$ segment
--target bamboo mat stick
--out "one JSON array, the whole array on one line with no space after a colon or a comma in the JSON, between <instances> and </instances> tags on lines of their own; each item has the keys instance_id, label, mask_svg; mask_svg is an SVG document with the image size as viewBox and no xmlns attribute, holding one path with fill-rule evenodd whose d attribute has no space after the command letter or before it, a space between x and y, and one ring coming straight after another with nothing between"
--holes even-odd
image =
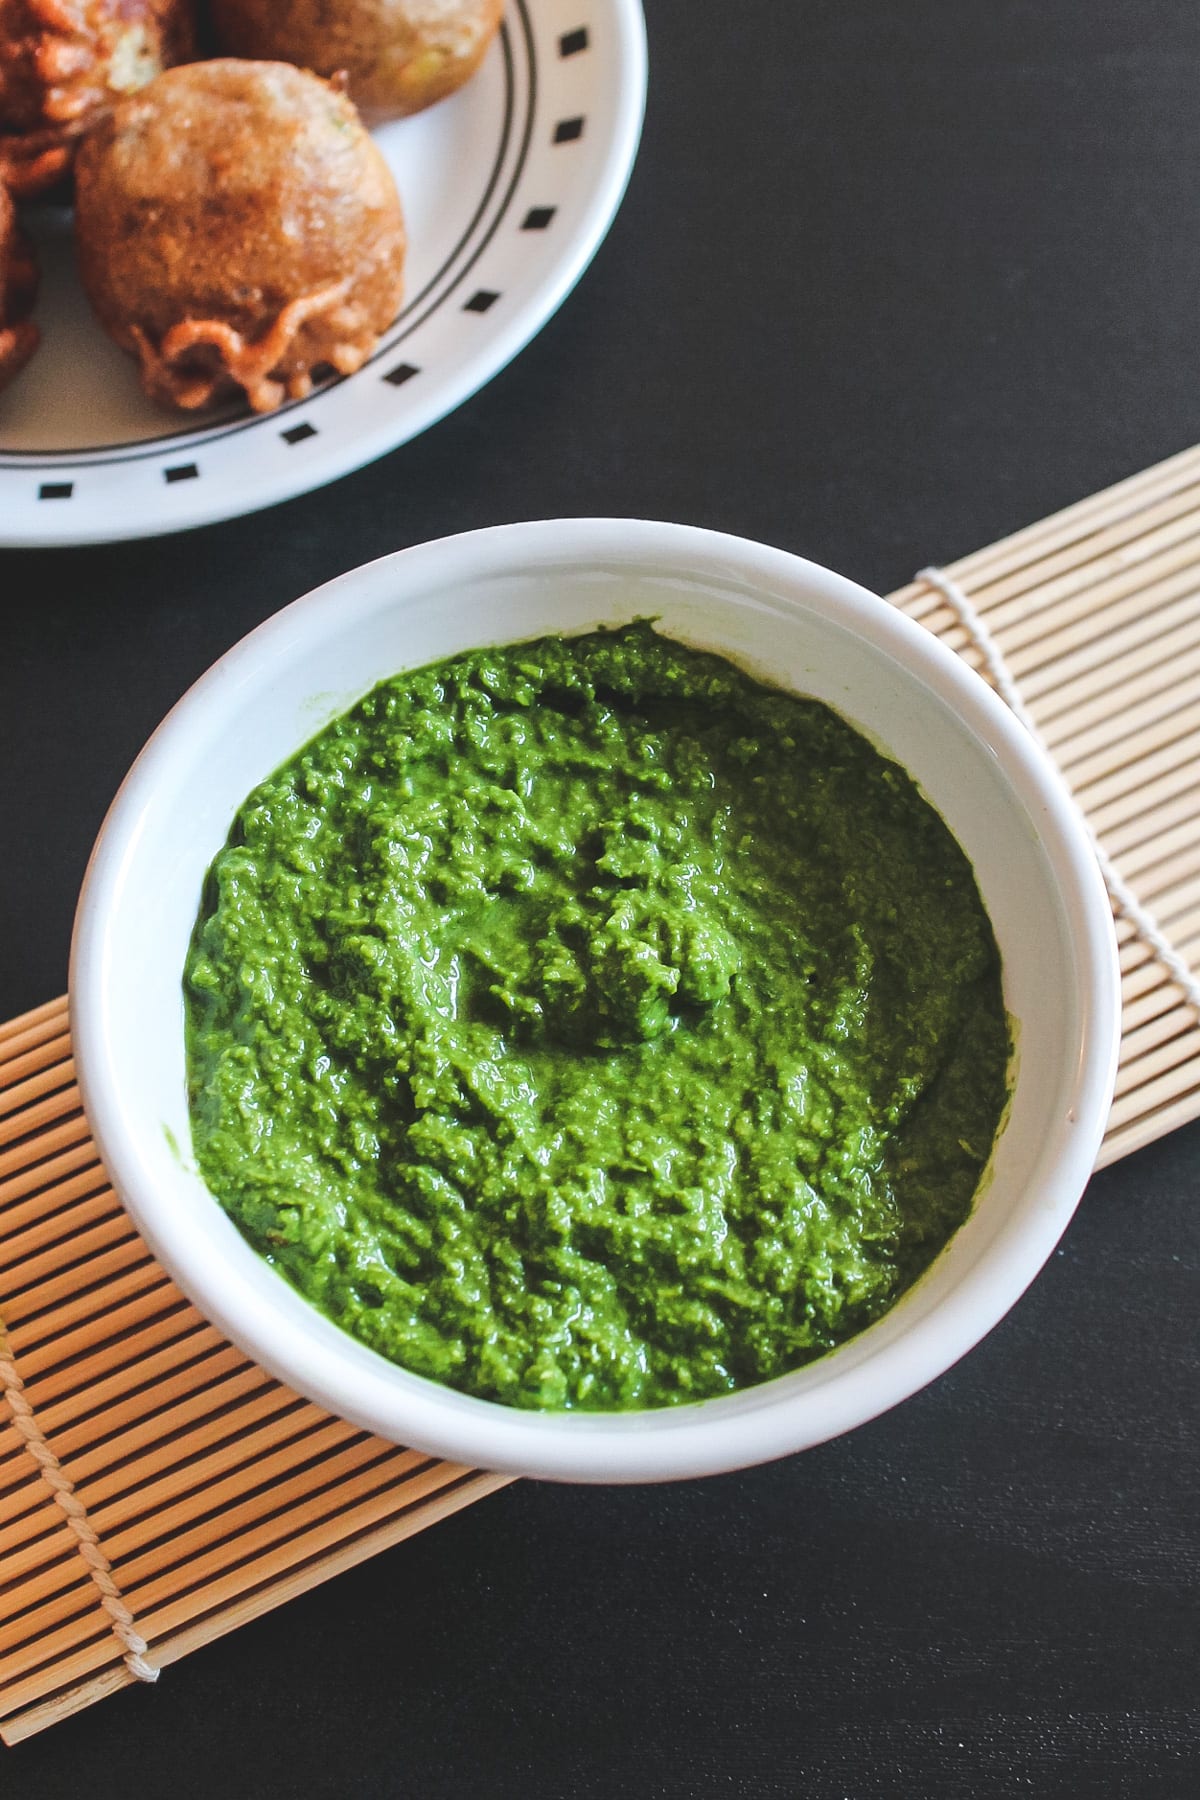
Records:
<instances>
[{"instance_id":1,"label":"bamboo mat stick","mask_svg":"<svg viewBox=\"0 0 1200 1800\"><path fill-rule=\"evenodd\" d=\"M5 1237L0 1250L0 1298L7 1294L5 1271L10 1271L25 1286L27 1265L37 1255L53 1246L63 1246L67 1239L72 1257L79 1242L92 1228L105 1223L132 1231L132 1224L119 1215L112 1190L104 1186L96 1191L81 1193L73 1205L47 1214L43 1209L31 1214L27 1223L20 1224L11 1216L5 1220Z\"/></svg>"},{"instance_id":2,"label":"bamboo mat stick","mask_svg":"<svg viewBox=\"0 0 1200 1800\"><path fill-rule=\"evenodd\" d=\"M94 1588L77 1556L73 1561L80 1573L49 1599L27 1608L22 1584L15 1584L9 1599L17 1619L17 1631L25 1633L23 1640L13 1634L14 1650L9 1662L9 1672L21 1673L26 1666L30 1655L40 1653L41 1645L49 1639L52 1632L66 1633L68 1643L80 1636L80 1626L89 1632L94 1624L95 1605ZM6 1679L0 1668L0 1685Z\"/></svg>"},{"instance_id":3,"label":"bamboo mat stick","mask_svg":"<svg viewBox=\"0 0 1200 1800\"><path fill-rule=\"evenodd\" d=\"M45 1506L39 1504L6 1529L0 1555L3 1559L6 1626L5 1646L23 1643L21 1614L47 1591L70 1586L86 1594L88 1607L94 1607L95 1597L86 1568L78 1556L72 1533L66 1523L48 1523Z\"/></svg>"},{"instance_id":4,"label":"bamboo mat stick","mask_svg":"<svg viewBox=\"0 0 1200 1800\"><path fill-rule=\"evenodd\" d=\"M1169 1110L1174 1112L1185 1098L1193 1101L1193 1108L1188 1117L1195 1118L1195 1085L1189 1085L1186 1094L1182 1093L1177 1066L1172 1066L1152 1077L1130 1083L1114 1101L1110 1129L1125 1132L1128 1141L1145 1142L1143 1121L1152 1115L1157 1123L1161 1123L1161 1115ZM1153 1136L1161 1135L1156 1129Z\"/></svg>"},{"instance_id":5,"label":"bamboo mat stick","mask_svg":"<svg viewBox=\"0 0 1200 1800\"><path fill-rule=\"evenodd\" d=\"M1130 777L1135 787L1140 770L1188 763L1200 719L1200 700L1183 698L1183 704L1168 706L1160 702L1157 721L1113 740L1089 755L1082 749L1077 753L1074 746L1061 746L1060 765L1076 792L1082 793L1099 786L1106 777L1117 774Z\"/></svg>"},{"instance_id":6,"label":"bamboo mat stick","mask_svg":"<svg viewBox=\"0 0 1200 1800\"><path fill-rule=\"evenodd\" d=\"M297 1398L228 1345L221 1353L175 1375L170 1385L171 1402L164 1406L157 1388L119 1397L118 1403L105 1409L104 1424L113 1430L101 1443L95 1443L89 1418L56 1435L56 1447L76 1484L83 1487L89 1478L130 1465L139 1452L164 1445L190 1455L257 1420L301 1403Z\"/></svg>"},{"instance_id":7,"label":"bamboo mat stick","mask_svg":"<svg viewBox=\"0 0 1200 1800\"><path fill-rule=\"evenodd\" d=\"M90 1317L74 1331L29 1345L22 1342L20 1331L13 1334L13 1343L30 1386L39 1402L38 1377L52 1377L45 1391L52 1392L55 1384L79 1379L74 1363L90 1360L92 1368L104 1368L130 1327L141 1324L157 1310L159 1316L177 1317L185 1308L164 1274L149 1261L115 1287L121 1304L105 1305L109 1296L101 1296Z\"/></svg>"},{"instance_id":8,"label":"bamboo mat stick","mask_svg":"<svg viewBox=\"0 0 1200 1800\"><path fill-rule=\"evenodd\" d=\"M42 1161L32 1155L25 1156L15 1166L21 1171L0 1181L0 1213L12 1202L52 1186L59 1178L96 1163L95 1148L86 1134L72 1129L69 1141L72 1147ZM36 1163L36 1167L27 1166Z\"/></svg>"},{"instance_id":9,"label":"bamboo mat stick","mask_svg":"<svg viewBox=\"0 0 1200 1800\"><path fill-rule=\"evenodd\" d=\"M1128 1085L1136 1085L1139 1070L1148 1069L1147 1058L1167 1057L1196 1032L1196 1027L1182 1021L1176 1009L1159 1013L1152 1019L1129 1031L1126 1042L1127 1048L1116 1092L1122 1092L1121 1080ZM1170 1060L1179 1060L1175 1054Z\"/></svg>"},{"instance_id":10,"label":"bamboo mat stick","mask_svg":"<svg viewBox=\"0 0 1200 1800\"><path fill-rule=\"evenodd\" d=\"M1064 657L1140 621L1155 618L1179 592L1194 588L1198 579L1195 563L1190 563L1179 571L1166 571L1177 576L1156 588L1141 587L1134 580L1112 584L1105 590L1086 590L1068 607L1064 607L1040 620L1036 616L1006 635L1006 660L1020 682L1046 667L1053 667ZM988 616L989 628L995 622Z\"/></svg>"},{"instance_id":11,"label":"bamboo mat stick","mask_svg":"<svg viewBox=\"0 0 1200 1800\"><path fill-rule=\"evenodd\" d=\"M0 1061L12 1054L18 1054L31 1045L51 1036L61 1035L68 1030L67 1017L68 1009L66 996L62 996L0 1026Z\"/></svg>"},{"instance_id":12,"label":"bamboo mat stick","mask_svg":"<svg viewBox=\"0 0 1200 1800\"><path fill-rule=\"evenodd\" d=\"M74 1067L70 1062L70 1031L59 1031L54 1036L44 1040L35 1048L16 1053L9 1046L15 1041L11 1038L7 1047L0 1039L0 1079L5 1085L4 1104L11 1103L12 1094L7 1094L7 1083L23 1082L26 1075L34 1075L52 1064Z\"/></svg>"},{"instance_id":13,"label":"bamboo mat stick","mask_svg":"<svg viewBox=\"0 0 1200 1800\"><path fill-rule=\"evenodd\" d=\"M1179 737L1169 732L1164 743L1144 758L1122 756L1111 771L1092 780L1082 781L1074 788L1075 797L1089 814L1092 804L1101 809L1115 801L1122 801L1136 807L1141 790L1140 777L1144 773L1150 783L1159 778L1178 778L1181 772L1190 776L1191 746L1187 733Z\"/></svg>"},{"instance_id":14,"label":"bamboo mat stick","mask_svg":"<svg viewBox=\"0 0 1200 1800\"><path fill-rule=\"evenodd\" d=\"M73 1084L64 1088L62 1094L51 1092L37 1104L27 1104L23 1099L22 1110L0 1120L0 1145L10 1142L27 1133L34 1131L53 1118L61 1115L60 1100L73 1110L81 1105L78 1088ZM47 1084L37 1079L36 1084L47 1095ZM30 1081L25 1087L32 1087L36 1083ZM27 1099L34 1100L37 1096L30 1094Z\"/></svg>"},{"instance_id":15,"label":"bamboo mat stick","mask_svg":"<svg viewBox=\"0 0 1200 1800\"><path fill-rule=\"evenodd\" d=\"M1122 975L1122 984L1124 992L1124 979L1126 975L1143 968L1153 957L1153 952L1147 944L1140 939L1131 939L1127 942L1120 944L1118 960Z\"/></svg>"},{"instance_id":16,"label":"bamboo mat stick","mask_svg":"<svg viewBox=\"0 0 1200 1800\"><path fill-rule=\"evenodd\" d=\"M108 1502L107 1523L126 1522L138 1516L138 1510L155 1511L158 1491L186 1496L203 1489L209 1506L217 1505L212 1481L241 1465L253 1463L258 1473L263 1452L276 1448L294 1463L316 1459L326 1445L340 1445L357 1434L345 1421L331 1420L318 1409L269 1383L235 1406L226 1386L219 1408L196 1423L189 1421L181 1435L164 1448L161 1439L146 1432L136 1453L127 1448L118 1465L108 1459L88 1477L81 1462L69 1466L79 1494L93 1510ZM330 1439L318 1441L313 1434L332 1424L334 1431Z\"/></svg>"},{"instance_id":17,"label":"bamboo mat stick","mask_svg":"<svg viewBox=\"0 0 1200 1800\"><path fill-rule=\"evenodd\" d=\"M76 1323L103 1314L114 1292L137 1291L148 1279L160 1280L160 1271L146 1269L143 1243L119 1221L109 1221L91 1229L86 1254L63 1269L54 1265L54 1257L65 1250L61 1243L37 1257L35 1278L5 1301L5 1314L19 1342L29 1348L46 1338L58 1338ZM123 1290L117 1277L126 1278L131 1285Z\"/></svg>"},{"instance_id":18,"label":"bamboo mat stick","mask_svg":"<svg viewBox=\"0 0 1200 1800\"><path fill-rule=\"evenodd\" d=\"M1102 1169L1167 1134L1194 1121L1200 1108L1200 1097L1195 1089L1181 1094L1170 1077L1159 1096L1142 1092L1114 1107L1108 1132L1097 1161L1097 1169Z\"/></svg>"},{"instance_id":19,"label":"bamboo mat stick","mask_svg":"<svg viewBox=\"0 0 1200 1800\"><path fill-rule=\"evenodd\" d=\"M1198 1039L1195 1030L1182 1032L1151 1050L1140 1050L1135 1059L1122 1066L1118 1073L1114 1105L1118 1105L1127 1096L1136 1091L1156 1091L1164 1075L1175 1073L1183 1063L1195 1054Z\"/></svg>"},{"instance_id":20,"label":"bamboo mat stick","mask_svg":"<svg viewBox=\"0 0 1200 1800\"><path fill-rule=\"evenodd\" d=\"M162 1599L174 1571L187 1563L188 1581L205 1566L223 1566L240 1558L248 1534L256 1544L271 1541L325 1517L341 1516L345 1504L341 1486L344 1477L354 1477L364 1491L391 1487L393 1478L417 1453L397 1451L360 1432L348 1438L342 1421L328 1420L326 1440L314 1451L316 1482L310 1481L303 1467L293 1473L286 1457L283 1475L267 1489L252 1492L248 1498L237 1500L245 1485L234 1482L222 1486L214 1501L215 1531L192 1496L172 1503L167 1516L155 1520L155 1526L172 1532L166 1549L156 1540L147 1550L138 1550L146 1534L138 1524L123 1525L118 1515L112 1535L112 1555L122 1565L123 1588L145 1604ZM222 1508L225 1498L234 1503Z\"/></svg>"},{"instance_id":21,"label":"bamboo mat stick","mask_svg":"<svg viewBox=\"0 0 1200 1800\"><path fill-rule=\"evenodd\" d=\"M1109 833L1117 830L1127 822L1136 827L1141 820L1160 807L1173 805L1200 792L1199 772L1185 765L1166 772L1156 780L1147 782L1138 792L1132 803L1127 799L1089 809L1089 819L1103 841L1107 841Z\"/></svg>"},{"instance_id":22,"label":"bamboo mat stick","mask_svg":"<svg viewBox=\"0 0 1200 1800\"><path fill-rule=\"evenodd\" d=\"M40 1128L44 1120L34 1116L34 1103L52 1095L59 1115L81 1106L73 1059L57 1063L29 1075L17 1085L5 1091L0 1102L0 1143L13 1143L24 1133Z\"/></svg>"},{"instance_id":23,"label":"bamboo mat stick","mask_svg":"<svg viewBox=\"0 0 1200 1800\"><path fill-rule=\"evenodd\" d=\"M1131 1034L1149 1021L1177 1008L1180 996L1178 986L1163 981L1136 997L1127 998L1124 1010L1127 1031Z\"/></svg>"},{"instance_id":24,"label":"bamboo mat stick","mask_svg":"<svg viewBox=\"0 0 1200 1800\"><path fill-rule=\"evenodd\" d=\"M1174 931L1177 926L1187 928L1196 919L1200 901L1200 885L1192 875L1187 879L1178 881L1168 889L1155 890L1155 884L1151 881L1147 885L1154 903L1154 909L1160 923Z\"/></svg>"},{"instance_id":25,"label":"bamboo mat stick","mask_svg":"<svg viewBox=\"0 0 1200 1800\"><path fill-rule=\"evenodd\" d=\"M1149 723L1164 700L1177 707L1181 696L1176 690L1180 683L1188 699L1200 692L1200 640L1175 644L1161 658L1139 667L1136 659L1132 659L1128 679L1120 683L1124 714L1121 728L1126 735L1144 723ZM1112 691L1094 682L1090 693L1081 696L1074 705L1064 706L1048 718L1044 712L1039 720L1043 735L1052 748L1067 738L1075 754L1086 754L1112 736Z\"/></svg>"},{"instance_id":26,"label":"bamboo mat stick","mask_svg":"<svg viewBox=\"0 0 1200 1800\"><path fill-rule=\"evenodd\" d=\"M1012 664L1027 700L1042 722L1051 719L1087 694L1104 693L1110 696L1110 706L1119 710L1123 672L1135 673L1142 667L1169 660L1179 650L1195 642L1197 634L1197 583L1189 570L1182 579L1172 583L1160 608L1137 611L1127 622L1090 637L1072 651L1053 659L1025 659L1030 666L1021 669L1016 658Z\"/></svg>"},{"instance_id":27,"label":"bamboo mat stick","mask_svg":"<svg viewBox=\"0 0 1200 1800\"><path fill-rule=\"evenodd\" d=\"M149 1527L187 1551L181 1527L216 1514L244 1491L243 1463L253 1464L256 1480L270 1485L270 1491L246 1502L223 1523L232 1531L273 1513L289 1497L288 1481L294 1482L296 1494L308 1494L311 1485L305 1470L328 1459L330 1481L350 1469L364 1468L381 1454L378 1441L344 1421L322 1414L319 1409L306 1406L270 1416L249 1442L240 1436L214 1447L199 1463L170 1468L143 1486L122 1481L120 1493L106 1502L102 1482L91 1483L84 1496L115 1557L123 1558L141 1544ZM148 1453L141 1460L153 1468L157 1459Z\"/></svg>"},{"instance_id":28,"label":"bamboo mat stick","mask_svg":"<svg viewBox=\"0 0 1200 1800\"><path fill-rule=\"evenodd\" d=\"M7 1176L19 1171L24 1179L36 1184L53 1179L53 1169L64 1165L68 1158L80 1156L93 1157L95 1152L90 1143L86 1122L81 1113L59 1126L27 1140L0 1154L0 1181L8 1188ZM7 1195L0 1189L0 1204Z\"/></svg>"},{"instance_id":29,"label":"bamboo mat stick","mask_svg":"<svg viewBox=\"0 0 1200 1800\"><path fill-rule=\"evenodd\" d=\"M1200 788L1193 788L1189 794L1178 794L1168 805L1156 806L1151 814L1140 814L1108 834L1108 853L1115 856L1130 875L1137 875L1140 869L1153 869L1180 850L1200 840L1191 816L1200 803Z\"/></svg>"},{"instance_id":30,"label":"bamboo mat stick","mask_svg":"<svg viewBox=\"0 0 1200 1800\"><path fill-rule=\"evenodd\" d=\"M197 1358L206 1348L216 1351L223 1341L212 1327L197 1324L198 1316L177 1294L170 1294L167 1305L147 1319L126 1313L117 1330L115 1347L108 1345L101 1351L60 1368L47 1358L45 1368L26 1384L46 1427L56 1431L62 1418L93 1412L98 1384L106 1377L131 1387L138 1384L143 1369L150 1366L145 1353L160 1348L164 1370L176 1362Z\"/></svg>"},{"instance_id":31,"label":"bamboo mat stick","mask_svg":"<svg viewBox=\"0 0 1200 1800\"><path fill-rule=\"evenodd\" d=\"M30 1376L113 1342L130 1319L133 1307L142 1308L149 1297L175 1302L175 1294L165 1274L155 1265L143 1259L100 1290L86 1290L71 1305L61 1308L61 1316L48 1324L40 1315L27 1323L17 1322L10 1336L13 1344Z\"/></svg>"},{"instance_id":32,"label":"bamboo mat stick","mask_svg":"<svg viewBox=\"0 0 1200 1800\"><path fill-rule=\"evenodd\" d=\"M171 1431L175 1405L187 1405L191 1419L203 1419L206 1405L221 1406L227 1378L268 1383L281 1395L289 1393L219 1337L212 1327L191 1325L186 1316L175 1316L174 1325L191 1328L143 1354L131 1351L137 1336L151 1347L166 1334L163 1326L133 1336L120 1346L126 1361L101 1380L54 1403L39 1406L39 1416L73 1471L90 1472L85 1456L98 1456L102 1461L118 1458L127 1430ZM244 1390L240 1387L229 1394L232 1401Z\"/></svg>"},{"instance_id":33,"label":"bamboo mat stick","mask_svg":"<svg viewBox=\"0 0 1200 1800\"><path fill-rule=\"evenodd\" d=\"M98 1281L117 1269L144 1257L144 1249L128 1219L110 1215L83 1229L65 1242L61 1238L50 1247L32 1252L23 1264L15 1264L4 1294L5 1319L11 1329L45 1310L55 1307L59 1298L74 1294L81 1280ZM96 1265L83 1274L84 1264ZM114 1256L125 1260L112 1261Z\"/></svg>"},{"instance_id":34,"label":"bamboo mat stick","mask_svg":"<svg viewBox=\"0 0 1200 1800\"><path fill-rule=\"evenodd\" d=\"M1114 740L1111 720L1104 717L1103 698L1080 706L1055 725L1053 731L1044 733L1051 749L1060 752L1059 765L1069 782L1084 782L1092 769L1101 774L1121 759L1126 763L1160 744L1168 732L1187 737L1195 727L1200 701L1200 650L1193 669L1191 657L1179 657L1173 667L1157 669L1142 688L1135 686L1119 739Z\"/></svg>"},{"instance_id":35,"label":"bamboo mat stick","mask_svg":"<svg viewBox=\"0 0 1200 1800\"><path fill-rule=\"evenodd\" d=\"M28 1574L51 1569L61 1573L64 1583L74 1583L87 1593L89 1607L94 1607L95 1599L88 1576L76 1552L75 1542L68 1525L62 1522L51 1529L31 1530L5 1547L3 1554L6 1627L4 1644L19 1642L21 1602L20 1595L21 1582ZM42 1508L34 1522L45 1526L45 1514Z\"/></svg>"},{"instance_id":36,"label":"bamboo mat stick","mask_svg":"<svg viewBox=\"0 0 1200 1800\"><path fill-rule=\"evenodd\" d=\"M1156 863L1143 872L1139 885L1162 922L1173 930L1183 920L1194 916L1197 904L1197 881L1200 876L1196 853L1194 849L1164 864Z\"/></svg>"},{"instance_id":37,"label":"bamboo mat stick","mask_svg":"<svg viewBox=\"0 0 1200 1800\"><path fill-rule=\"evenodd\" d=\"M71 1237L73 1221L77 1218L85 1223L120 1208L101 1166L93 1163L78 1175L63 1182L60 1189L52 1193L43 1192L14 1203L0 1215L0 1293L7 1276L19 1261L13 1247L28 1235L39 1232L39 1243L62 1240Z\"/></svg>"}]
</instances>

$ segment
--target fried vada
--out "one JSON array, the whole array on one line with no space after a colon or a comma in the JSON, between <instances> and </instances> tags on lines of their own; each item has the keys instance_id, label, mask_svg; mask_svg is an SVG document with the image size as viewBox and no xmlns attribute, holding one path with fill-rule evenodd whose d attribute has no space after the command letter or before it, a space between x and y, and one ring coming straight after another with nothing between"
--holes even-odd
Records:
<instances>
[{"instance_id":1,"label":"fried vada","mask_svg":"<svg viewBox=\"0 0 1200 1800\"><path fill-rule=\"evenodd\" d=\"M194 50L192 0L0 0L0 181L20 198L44 192L68 173L79 139L98 114L118 97L138 90L166 67L186 60Z\"/></svg>"},{"instance_id":2,"label":"fried vada","mask_svg":"<svg viewBox=\"0 0 1200 1800\"><path fill-rule=\"evenodd\" d=\"M37 289L37 271L30 245L17 225L14 205L6 189L0 186L0 388L4 387L31 357L39 342L38 330L29 317Z\"/></svg>"},{"instance_id":3,"label":"fried vada","mask_svg":"<svg viewBox=\"0 0 1200 1800\"><path fill-rule=\"evenodd\" d=\"M335 86L289 64L220 59L172 69L114 108L86 137L76 171L76 232L81 280L99 319L115 341L138 357L143 388L155 400L190 410L242 390L256 412L307 395L318 372L351 373L363 364L400 307L406 239L400 202L391 173L348 97Z\"/></svg>"},{"instance_id":4,"label":"fried vada","mask_svg":"<svg viewBox=\"0 0 1200 1800\"><path fill-rule=\"evenodd\" d=\"M498 28L505 0L213 0L213 17L224 48L237 55L288 60L327 76L344 71L352 97L371 123L414 113L453 93L475 73Z\"/></svg>"}]
</instances>

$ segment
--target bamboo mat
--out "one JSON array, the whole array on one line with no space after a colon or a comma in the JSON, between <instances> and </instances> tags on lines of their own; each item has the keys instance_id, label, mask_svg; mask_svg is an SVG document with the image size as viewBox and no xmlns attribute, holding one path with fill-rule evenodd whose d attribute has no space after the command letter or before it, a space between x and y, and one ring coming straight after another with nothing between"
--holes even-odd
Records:
<instances>
[{"instance_id":1,"label":"bamboo mat","mask_svg":"<svg viewBox=\"0 0 1200 1800\"><path fill-rule=\"evenodd\" d=\"M394 1447L326 1414L267 1377L200 1317L148 1254L108 1185L79 1107L64 1000L0 1026L0 1670L0 1736L12 1744L124 1686L153 1675L198 1647L503 1485L505 1480ZM1200 447L939 572L982 621L1111 860L1187 963L1200 962ZM1182 989L1138 929L1120 920L1125 1033L1116 1099L1100 1160L1107 1163L1200 1114L1200 1024ZM891 598L979 667L984 657L939 587L919 580Z\"/></svg>"},{"instance_id":2,"label":"bamboo mat","mask_svg":"<svg viewBox=\"0 0 1200 1800\"><path fill-rule=\"evenodd\" d=\"M508 1478L473 1471L390 1445L324 1413L277 1383L221 1338L186 1301L142 1244L107 1182L79 1108L64 1000L0 1027L0 1351L7 1352L0 1430L0 1735L10 1745L138 1679L196 1648L502 1486Z\"/></svg>"},{"instance_id":3,"label":"bamboo mat","mask_svg":"<svg viewBox=\"0 0 1200 1800\"><path fill-rule=\"evenodd\" d=\"M968 600L996 644L1028 714L1054 757L1109 861L1194 975L1200 971L1200 445L940 571ZM1200 1115L1200 1018L1146 937L1126 919L1118 919L1123 1008L1122 1050L1114 1104L1098 1165L1103 1166ZM919 579L890 598L987 676L983 653L936 587Z\"/></svg>"}]
</instances>

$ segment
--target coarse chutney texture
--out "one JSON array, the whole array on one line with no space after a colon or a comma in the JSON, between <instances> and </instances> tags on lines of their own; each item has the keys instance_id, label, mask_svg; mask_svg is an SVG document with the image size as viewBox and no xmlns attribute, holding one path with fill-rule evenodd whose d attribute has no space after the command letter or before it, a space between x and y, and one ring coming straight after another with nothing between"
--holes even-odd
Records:
<instances>
[{"instance_id":1,"label":"coarse chutney texture","mask_svg":"<svg viewBox=\"0 0 1200 1800\"><path fill-rule=\"evenodd\" d=\"M761 685L723 659L682 647L644 624L478 651L382 683L249 795L209 873L185 973L193 1148L206 1183L252 1244L323 1313L396 1364L474 1395L526 1408L630 1409L693 1401L763 1382L825 1353L891 1308L969 1214L1006 1103L1010 1039L995 939L966 856L910 778L825 705Z\"/></svg>"}]
</instances>

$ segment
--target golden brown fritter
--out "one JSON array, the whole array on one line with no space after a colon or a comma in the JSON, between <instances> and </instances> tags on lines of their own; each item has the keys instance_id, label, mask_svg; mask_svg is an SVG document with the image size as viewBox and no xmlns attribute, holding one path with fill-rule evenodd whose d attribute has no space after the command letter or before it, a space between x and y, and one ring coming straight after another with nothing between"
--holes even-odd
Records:
<instances>
[{"instance_id":1,"label":"golden brown fritter","mask_svg":"<svg viewBox=\"0 0 1200 1800\"><path fill-rule=\"evenodd\" d=\"M213 0L213 14L224 48L237 55L285 59L327 76L345 71L352 98L371 122L416 112L445 97L463 85L477 69L498 28L505 0Z\"/></svg>"},{"instance_id":2,"label":"golden brown fritter","mask_svg":"<svg viewBox=\"0 0 1200 1800\"><path fill-rule=\"evenodd\" d=\"M122 95L135 91L166 67L185 60L193 53L192 0L0 0L0 180L20 197L47 190L68 172L79 138L102 109Z\"/></svg>"},{"instance_id":3,"label":"golden brown fritter","mask_svg":"<svg viewBox=\"0 0 1200 1800\"><path fill-rule=\"evenodd\" d=\"M221 59L175 68L119 104L87 135L76 170L76 231L82 282L101 321L115 341L138 356L143 386L157 400L191 410L241 388L255 411L310 392L314 370L349 373L361 366L399 309L406 235L394 179L349 99L336 87L288 64Z\"/></svg>"},{"instance_id":4,"label":"golden brown fritter","mask_svg":"<svg viewBox=\"0 0 1200 1800\"><path fill-rule=\"evenodd\" d=\"M17 225L14 206L6 190L0 185L0 389L29 361L39 342L39 332L28 316L36 295L37 271L30 245Z\"/></svg>"}]
</instances>

